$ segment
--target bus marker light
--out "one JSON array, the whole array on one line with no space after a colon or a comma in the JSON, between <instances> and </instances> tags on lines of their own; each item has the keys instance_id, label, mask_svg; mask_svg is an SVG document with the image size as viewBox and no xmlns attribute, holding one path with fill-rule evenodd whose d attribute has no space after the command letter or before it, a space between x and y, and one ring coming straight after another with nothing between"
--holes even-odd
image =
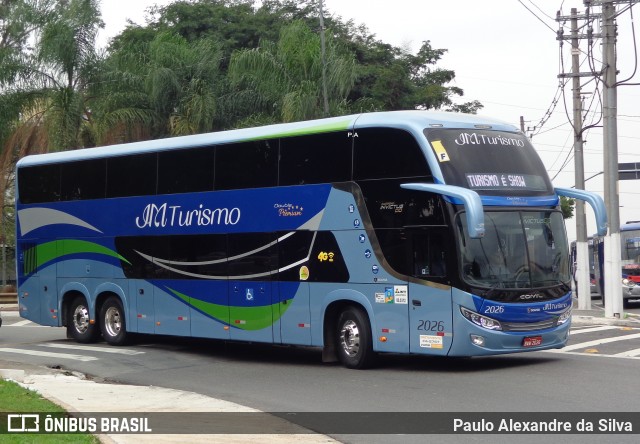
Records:
<instances>
[{"instance_id":1,"label":"bus marker light","mask_svg":"<svg viewBox=\"0 0 640 444\"><path fill-rule=\"evenodd\" d=\"M387 338L386 336L382 336L379 338L380 342L387 342Z\"/></svg>"},{"instance_id":2,"label":"bus marker light","mask_svg":"<svg viewBox=\"0 0 640 444\"><path fill-rule=\"evenodd\" d=\"M471 335L471 341L474 345L481 346L483 347L485 343L485 338L479 335Z\"/></svg>"},{"instance_id":3,"label":"bus marker light","mask_svg":"<svg viewBox=\"0 0 640 444\"><path fill-rule=\"evenodd\" d=\"M443 332L437 332L436 335L439 336L445 336L445 333Z\"/></svg>"},{"instance_id":4,"label":"bus marker light","mask_svg":"<svg viewBox=\"0 0 640 444\"><path fill-rule=\"evenodd\" d=\"M160 326L162 324L159 322L160 321L156 322L156 326Z\"/></svg>"},{"instance_id":5,"label":"bus marker light","mask_svg":"<svg viewBox=\"0 0 640 444\"><path fill-rule=\"evenodd\" d=\"M92 325L96 324L95 323L95 320L93 319L92 319L88 322Z\"/></svg>"},{"instance_id":6,"label":"bus marker light","mask_svg":"<svg viewBox=\"0 0 640 444\"><path fill-rule=\"evenodd\" d=\"M229 326L225 326L222 328L226 331L230 330L229 329Z\"/></svg>"}]
</instances>

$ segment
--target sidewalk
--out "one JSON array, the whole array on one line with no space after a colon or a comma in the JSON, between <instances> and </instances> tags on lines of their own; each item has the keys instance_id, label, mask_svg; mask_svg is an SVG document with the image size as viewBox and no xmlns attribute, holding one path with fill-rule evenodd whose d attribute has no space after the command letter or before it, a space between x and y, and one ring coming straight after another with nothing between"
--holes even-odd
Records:
<instances>
[{"instance_id":1,"label":"sidewalk","mask_svg":"<svg viewBox=\"0 0 640 444\"><path fill-rule=\"evenodd\" d=\"M609 318L605 317L605 310L592 304L592 309L588 310L581 310L577 308L579 302L575 299L573 300L572 319L572 325L611 325L625 327L636 327L640 328L640 315L625 312L623 308L623 318Z\"/></svg>"}]
</instances>

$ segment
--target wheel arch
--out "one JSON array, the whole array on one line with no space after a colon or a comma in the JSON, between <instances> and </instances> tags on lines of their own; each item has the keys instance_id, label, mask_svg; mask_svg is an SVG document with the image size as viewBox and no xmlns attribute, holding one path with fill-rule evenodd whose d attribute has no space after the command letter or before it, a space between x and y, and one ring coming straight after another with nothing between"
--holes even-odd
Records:
<instances>
[{"instance_id":1,"label":"wheel arch","mask_svg":"<svg viewBox=\"0 0 640 444\"><path fill-rule=\"evenodd\" d=\"M373 308L368 298L363 294L354 290L336 290L329 293L326 298L322 317L323 321L323 336L322 358L323 362L336 362L338 359L335 348L336 338L336 327L339 314L348 307L360 308L367 316L372 334L375 331L373 313Z\"/></svg>"},{"instance_id":2,"label":"wheel arch","mask_svg":"<svg viewBox=\"0 0 640 444\"><path fill-rule=\"evenodd\" d=\"M111 282L107 282L99 285L95 291L95 312L97 317L100 312L101 308L105 301L110 297L115 297L119 299L122 305L122 307L125 313L125 317L129 317L128 302L126 294L122 287ZM126 320L128 325L131 325L128 318Z\"/></svg>"},{"instance_id":3,"label":"wheel arch","mask_svg":"<svg viewBox=\"0 0 640 444\"><path fill-rule=\"evenodd\" d=\"M97 316L97 313L90 297L90 293L86 286L78 282L68 282L61 288L60 293L61 294L59 311L61 315L61 325L66 327L68 324L68 313L71 303L78 297L83 297L89 310L90 319L95 320Z\"/></svg>"}]
</instances>

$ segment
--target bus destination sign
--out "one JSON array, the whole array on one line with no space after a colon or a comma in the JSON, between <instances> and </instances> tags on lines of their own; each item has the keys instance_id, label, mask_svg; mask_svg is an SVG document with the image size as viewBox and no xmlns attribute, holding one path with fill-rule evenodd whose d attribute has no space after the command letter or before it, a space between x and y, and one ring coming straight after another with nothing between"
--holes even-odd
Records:
<instances>
[{"instance_id":1,"label":"bus destination sign","mask_svg":"<svg viewBox=\"0 0 640 444\"><path fill-rule=\"evenodd\" d=\"M545 190L545 184L543 178L533 175L510 173L466 173L467 183L470 189L493 190L504 190L509 189L513 190L517 189L524 190Z\"/></svg>"}]
</instances>

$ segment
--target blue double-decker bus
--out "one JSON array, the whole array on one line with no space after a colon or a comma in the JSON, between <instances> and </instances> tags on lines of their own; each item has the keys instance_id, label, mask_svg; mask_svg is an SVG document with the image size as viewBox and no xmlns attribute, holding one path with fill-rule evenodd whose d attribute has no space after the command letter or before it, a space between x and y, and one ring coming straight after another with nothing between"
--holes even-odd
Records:
<instances>
[{"instance_id":1,"label":"blue double-decker bus","mask_svg":"<svg viewBox=\"0 0 640 444\"><path fill-rule=\"evenodd\" d=\"M379 353L479 356L563 347L568 338L571 309L569 251L558 195L563 194L588 201L594 208L600 233L607 229L602 200L593 194L569 189L554 189L541 160L526 137L511 125L474 115L405 111L364 114L32 156L18 161L16 199L19 310L22 317L43 325L67 327L68 335L83 344L101 339L118 346L137 334L158 334L321 347L324 361L339 361L348 368L366 368Z\"/></svg>"}]
</instances>

